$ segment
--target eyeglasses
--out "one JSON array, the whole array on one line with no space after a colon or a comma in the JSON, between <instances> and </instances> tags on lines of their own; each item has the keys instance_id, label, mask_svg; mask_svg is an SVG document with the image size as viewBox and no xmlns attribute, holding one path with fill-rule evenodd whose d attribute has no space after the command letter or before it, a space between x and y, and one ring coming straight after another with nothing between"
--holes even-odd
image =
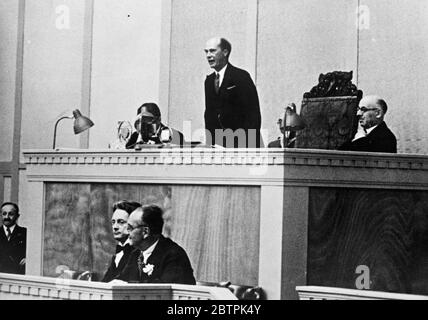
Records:
<instances>
[{"instance_id":1,"label":"eyeglasses","mask_svg":"<svg viewBox=\"0 0 428 320\"><path fill-rule=\"evenodd\" d=\"M376 108L371 108L361 107L357 107L357 112L362 111L360 112L366 113L364 112L375 110L379 110Z\"/></svg>"},{"instance_id":2,"label":"eyeglasses","mask_svg":"<svg viewBox=\"0 0 428 320\"><path fill-rule=\"evenodd\" d=\"M131 232L136 229L143 227L147 227L148 226L144 224L142 225L138 225L134 227L129 224L127 226L127 231Z\"/></svg>"}]
</instances>

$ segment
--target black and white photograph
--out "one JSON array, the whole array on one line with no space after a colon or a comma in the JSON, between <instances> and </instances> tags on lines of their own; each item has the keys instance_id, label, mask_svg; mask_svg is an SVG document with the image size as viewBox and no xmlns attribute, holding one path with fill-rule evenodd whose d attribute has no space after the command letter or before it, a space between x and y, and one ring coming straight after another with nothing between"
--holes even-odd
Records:
<instances>
[{"instance_id":1,"label":"black and white photograph","mask_svg":"<svg viewBox=\"0 0 428 320\"><path fill-rule=\"evenodd\" d=\"M267 301L338 300L428 300L428 106L428 0L0 0L0 202L1 206L0 251L0 300L163 300L158 314L164 319L256 317L267 313Z\"/></svg>"}]
</instances>

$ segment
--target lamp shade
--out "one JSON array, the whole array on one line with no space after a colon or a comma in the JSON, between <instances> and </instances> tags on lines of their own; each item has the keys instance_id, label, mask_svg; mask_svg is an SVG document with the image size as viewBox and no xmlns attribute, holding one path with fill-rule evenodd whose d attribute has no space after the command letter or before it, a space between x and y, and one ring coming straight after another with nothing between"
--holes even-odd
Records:
<instances>
[{"instance_id":1,"label":"lamp shade","mask_svg":"<svg viewBox=\"0 0 428 320\"><path fill-rule=\"evenodd\" d=\"M303 129L307 126L306 125L301 116L298 115L296 111L296 106L294 103L290 103L292 104L287 105L283 118L278 120L278 123L280 127L281 132L288 131L298 131Z\"/></svg>"},{"instance_id":2,"label":"lamp shade","mask_svg":"<svg viewBox=\"0 0 428 320\"><path fill-rule=\"evenodd\" d=\"M285 119L284 129L287 130L292 131L296 131L304 129L306 126L303 120L294 110L287 108Z\"/></svg>"},{"instance_id":3,"label":"lamp shade","mask_svg":"<svg viewBox=\"0 0 428 320\"><path fill-rule=\"evenodd\" d=\"M78 134L88 129L94 125L94 123L88 118L82 115L78 109L76 109L73 111L74 123L73 127L75 135L76 134Z\"/></svg>"}]
</instances>

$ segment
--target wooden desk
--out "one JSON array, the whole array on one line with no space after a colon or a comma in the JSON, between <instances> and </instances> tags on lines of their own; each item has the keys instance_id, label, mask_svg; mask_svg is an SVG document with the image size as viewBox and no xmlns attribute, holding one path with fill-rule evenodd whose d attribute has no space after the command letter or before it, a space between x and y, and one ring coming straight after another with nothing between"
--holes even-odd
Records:
<instances>
[{"instance_id":1,"label":"wooden desk","mask_svg":"<svg viewBox=\"0 0 428 320\"><path fill-rule=\"evenodd\" d=\"M426 244L428 225L428 160L427 156L343 152L322 150L280 149L157 149L144 151L78 150L68 151L24 150L27 183L22 193L21 201L28 225L27 274L55 276L55 268L61 263L78 270L104 270L114 246L110 229L111 202L125 198L145 203L156 202L166 209L164 232L184 247L189 255L198 281L228 281L243 285L259 285L266 291L268 299L297 299L296 285L308 285L355 288L356 268L360 265L369 265L373 289L399 292L422 293L427 289L428 261ZM413 278L406 278L405 273L411 274Z\"/></svg>"}]
</instances>

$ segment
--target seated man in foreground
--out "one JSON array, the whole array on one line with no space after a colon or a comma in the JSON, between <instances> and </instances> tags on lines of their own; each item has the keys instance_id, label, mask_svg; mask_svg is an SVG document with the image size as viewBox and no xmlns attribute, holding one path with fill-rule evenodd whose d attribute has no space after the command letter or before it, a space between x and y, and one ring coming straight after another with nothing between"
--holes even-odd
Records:
<instances>
[{"instance_id":1,"label":"seated man in foreground","mask_svg":"<svg viewBox=\"0 0 428 320\"><path fill-rule=\"evenodd\" d=\"M380 97L371 95L372 96L366 96L360 101L357 113L359 123L358 130L353 139L346 142L338 150L361 151L376 152L397 153L397 141L395 136L387 126L384 120L384 116L388 108L386 102L382 99Z\"/></svg>"},{"instance_id":2,"label":"seated man in foreground","mask_svg":"<svg viewBox=\"0 0 428 320\"><path fill-rule=\"evenodd\" d=\"M113 234L114 238L117 242L116 251L112 258L111 263L101 281L104 282L109 282L119 275L127 263L129 257L134 248L130 244L128 237L127 223L129 216L136 208L141 206L140 203L124 200L113 203L113 213L111 221Z\"/></svg>"},{"instance_id":3,"label":"seated man in foreground","mask_svg":"<svg viewBox=\"0 0 428 320\"><path fill-rule=\"evenodd\" d=\"M134 210L129 217L128 221L129 239L132 245L136 248L131 254L127 264L117 279L132 283L165 283L196 284L190 261L184 249L170 239L165 237L161 234L163 226L163 212L161 208L155 205L145 205ZM113 280L113 283L121 283L117 280Z\"/></svg>"}]
</instances>

